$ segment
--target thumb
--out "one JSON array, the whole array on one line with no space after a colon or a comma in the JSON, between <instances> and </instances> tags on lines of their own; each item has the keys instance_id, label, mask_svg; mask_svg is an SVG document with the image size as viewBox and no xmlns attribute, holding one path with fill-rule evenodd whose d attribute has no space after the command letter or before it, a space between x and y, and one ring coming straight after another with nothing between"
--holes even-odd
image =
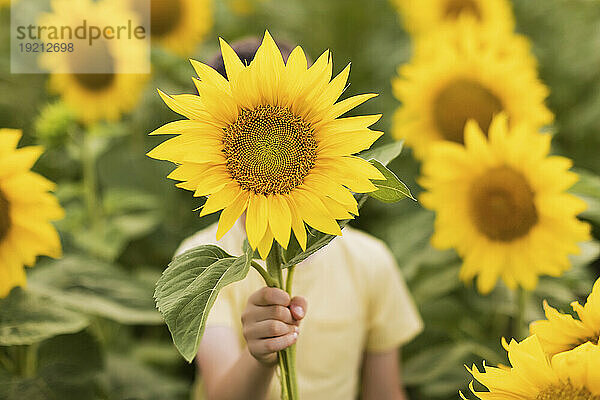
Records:
<instances>
[{"instance_id":1,"label":"thumb","mask_svg":"<svg viewBox=\"0 0 600 400\"><path fill-rule=\"evenodd\" d=\"M305 298L300 296L298 296L291 299L289 307L293 318L298 321L303 319L305 317L307 308L307 302Z\"/></svg>"}]
</instances>

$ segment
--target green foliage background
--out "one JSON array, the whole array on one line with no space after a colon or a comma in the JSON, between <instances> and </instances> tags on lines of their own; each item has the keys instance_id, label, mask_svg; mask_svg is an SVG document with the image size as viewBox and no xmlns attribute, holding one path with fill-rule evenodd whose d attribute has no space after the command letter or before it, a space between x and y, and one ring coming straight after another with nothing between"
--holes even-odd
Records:
<instances>
[{"instance_id":1,"label":"green foliage background","mask_svg":"<svg viewBox=\"0 0 600 400\"><path fill-rule=\"evenodd\" d=\"M17 289L1 305L5 310L9 301L45 305L43 318L26 307L19 314L27 329L15 333L6 327L16 322L0 311L0 399L189 399L195 368L181 361L152 299L153 286L182 240L216 220L214 216L200 220L192 210L202 203L164 178L172 166L145 158L145 153L162 140L146 134L178 116L165 107L154 89L158 87L169 93L194 93L190 63L159 48L153 50L153 76L138 107L118 123L100 125L87 132L83 141L73 130L74 123L60 106L47 107L58 99L47 93L47 75L13 75L9 73L9 11L0 10L0 126L24 129L23 144L41 143L49 148L35 169L59 184L57 193L68 216L58 224L67 256L59 261L42 260L30 273L28 291ZM413 399L456 399L459 388L464 391L470 379L462 364L507 362L499 339L525 333L516 323L519 302L525 304L525 321L540 318L542 298L566 312L571 301L585 297L599 273L597 242L586 244L582 255L574 258L574 268L559 279L543 278L537 290L524 299L501 287L485 298L458 281L459 258L452 252L435 251L428 245L434 215L410 200L392 206L369 201L353 224L385 240L394 253L425 320L426 331L402 350L404 381ZM399 65L411 59L411 43L391 5L385 0L261 0L253 14L235 15L225 0L215 0L215 27L194 58L205 62L218 50L218 35L230 41L269 30L276 39L300 44L313 60L326 49L332 49L336 73L352 60L351 84L344 96L368 92L380 93L379 97L358 108L355 113L384 113L375 128L390 133L391 117L398 104L392 95L390 81ZM556 115L554 152L571 158L586 179L574 189L591 203L584 217L593 222L596 237L600 236L600 146L600 2L591 0L514 0L518 31L530 37L540 65L540 76L552 91L547 103ZM389 167L418 195L418 165L407 150ZM84 155L94 158L98 190L91 214L86 202L89 181L84 181ZM392 141L388 133L377 144Z\"/></svg>"}]
</instances>

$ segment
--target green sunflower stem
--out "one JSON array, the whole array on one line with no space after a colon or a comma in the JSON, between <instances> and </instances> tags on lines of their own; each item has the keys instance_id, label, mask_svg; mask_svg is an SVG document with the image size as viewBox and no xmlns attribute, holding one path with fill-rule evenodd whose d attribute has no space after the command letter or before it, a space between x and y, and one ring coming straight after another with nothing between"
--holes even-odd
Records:
<instances>
[{"instance_id":1,"label":"green sunflower stem","mask_svg":"<svg viewBox=\"0 0 600 400\"><path fill-rule=\"evenodd\" d=\"M529 298L530 292L520 287L517 291L515 298L517 303L515 319L513 325L513 337L517 340L521 340L525 338L528 334L528 328L525 314L526 310L527 303Z\"/></svg>"},{"instance_id":2,"label":"green sunflower stem","mask_svg":"<svg viewBox=\"0 0 600 400\"><path fill-rule=\"evenodd\" d=\"M282 392L281 394L282 400L299 400L298 393L295 364L295 344L278 353L279 364L280 372L280 377L282 385ZM268 275L276 282L276 287L286 291L291 295L291 290L292 286L291 281L293 278L293 270L288 272L288 277L287 282L283 279L282 256L282 250L279 244L275 243L266 259Z\"/></svg>"},{"instance_id":3,"label":"green sunflower stem","mask_svg":"<svg viewBox=\"0 0 600 400\"><path fill-rule=\"evenodd\" d=\"M84 132L82 136L81 153L83 176L84 193L87 213L92 229L96 229L100 222L99 213L100 209L97 197L98 193L96 175L96 159L92 149L88 133Z\"/></svg>"}]
</instances>

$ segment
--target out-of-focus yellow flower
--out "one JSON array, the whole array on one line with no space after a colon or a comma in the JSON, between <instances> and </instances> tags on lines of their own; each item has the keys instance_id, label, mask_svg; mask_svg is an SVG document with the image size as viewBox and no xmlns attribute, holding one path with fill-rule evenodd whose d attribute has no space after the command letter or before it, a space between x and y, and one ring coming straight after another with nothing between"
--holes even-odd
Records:
<instances>
[{"instance_id":1,"label":"out-of-focus yellow flower","mask_svg":"<svg viewBox=\"0 0 600 400\"><path fill-rule=\"evenodd\" d=\"M63 53L44 53L41 65L51 71L49 86L51 91L60 94L65 103L76 112L81 121L89 124L103 120L114 121L119 119L123 113L130 111L137 105L149 75L128 72L140 70L140 64L147 60L147 47L139 40L108 40L98 41L93 47L87 45L87 41L77 40L74 52L70 55ZM51 13L43 15L38 24L45 26L67 26L74 29L85 21L88 26L106 27L125 24L130 20L135 21L134 15L118 0L106 0L99 2L88 0L53 0ZM100 73L77 73L85 71L92 71L100 65L107 67Z\"/></svg>"},{"instance_id":2,"label":"out-of-focus yellow flower","mask_svg":"<svg viewBox=\"0 0 600 400\"><path fill-rule=\"evenodd\" d=\"M594 344L598 344L600 333L600 279L596 281L590 295L588 296L586 304L583 306L576 301L570 304L579 317L579 321L569 314L562 314L544 302L546 320L542 320L534 322L530 325L530 332L538 336L543 347L546 352L551 355L570 350L586 342L591 342Z\"/></svg>"},{"instance_id":3,"label":"out-of-focus yellow flower","mask_svg":"<svg viewBox=\"0 0 600 400\"><path fill-rule=\"evenodd\" d=\"M357 95L336 103L345 88L350 69L349 65L332 80L332 61L328 50L309 68L303 50L296 46L286 63L268 31L252 62L246 67L227 43L221 40L221 48L228 80L206 64L192 62L200 79L195 81L199 95L162 96L168 107L189 119L175 122L158 129L154 134L179 134L148 153L149 157L174 162L180 166L168 177L182 182L176 186L195 192L195 196L209 196L200 216L222 210L216 236L222 237L245 211L248 242L265 258L271 249L273 238L286 249L292 230L303 249L306 245L305 223L324 233L340 235L341 231L336 221L358 215L357 203L350 191L364 193L376 190L370 179L383 179L381 173L368 162L352 155L369 147L383 133L368 129L381 117L377 115L337 118L376 95L372 94Z\"/></svg>"},{"instance_id":4,"label":"out-of-focus yellow flower","mask_svg":"<svg viewBox=\"0 0 600 400\"><path fill-rule=\"evenodd\" d=\"M510 289L520 286L530 290L535 288L539 275L557 276L570 267L569 254L578 254L580 249L577 243L589 239L589 226L575 217L587 208L583 200L564 192L578 180L578 175L567 170L573 165L568 158L549 155L551 136L537 133L536 129L526 124L509 124L506 115L499 115L491 122L488 140L474 120L469 121L465 130L465 145L449 142L440 142L433 146L423 165L423 176L420 182L427 191L420 197L425 207L436 211L435 230L431 244L440 249L455 248L464 261L459 276L467 282L478 276L477 285L480 292L489 293L500 277Z\"/></svg>"},{"instance_id":5,"label":"out-of-focus yellow flower","mask_svg":"<svg viewBox=\"0 0 600 400\"><path fill-rule=\"evenodd\" d=\"M150 5L150 19L152 43L163 47L182 56L191 56L198 44L202 42L213 26L213 0L149 0ZM148 4L148 0L127 0L133 9L142 11L141 7Z\"/></svg>"},{"instance_id":6,"label":"out-of-focus yellow flower","mask_svg":"<svg viewBox=\"0 0 600 400\"><path fill-rule=\"evenodd\" d=\"M523 37L511 34L497 35L466 20L461 20L457 24L422 38L416 42L414 60L398 69L399 76L393 80L394 95L402 103L394 115L393 134L397 139L405 139L407 144L413 148L416 156L422 159L432 143L441 140L446 140L462 143L465 123L469 119L475 119L486 132L494 115L505 111L513 125L525 121L537 128L550 123L554 117L543 103L549 91L538 79L534 61L529 51L529 44Z\"/></svg>"},{"instance_id":7,"label":"out-of-focus yellow flower","mask_svg":"<svg viewBox=\"0 0 600 400\"><path fill-rule=\"evenodd\" d=\"M254 13L259 5L261 5L257 3L264 3L269 0L228 0L228 6L235 14L240 15L248 15Z\"/></svg>"},{"instance_id":8,"label":"out-of-focus yellow flower","mask_svg":"<svg viewBox=\"0 0 600 400\"><path fill-rule=\"evenodd\" d=\"M406 30L414 34L421 34L430 32L453 23L460 18L470 18L478 24L494 31L498 34L511 32L514 28L514 19L509 0L392 0L401 15Z\"/></svg>"},{"instance_id":9,"label":"out-of-focus yellow flower","mask_svg":"<svg viewBox=\"0 0 600 400\"><path fill-rule=\"evenodd\" d=\"M588 343L574 350L558 354L550 360L543 350L537 336L531 336L519 343L513 340L508 346L508 355L512 368L508 370L494 367L484 366L484 372L480 372L475 365L467 369L477 381L486 386L489 392L476 392L471 384L471 389L476 396L484 400L600 400L600 347Z\"/></svg>"},{"instance_id":10,"label":"out-of-focus yellow flower","mask_svg":"<svg viewBox=\"0 0 600 400\"><path fill-rule=\"evenodd\" d=\"M17 149L17 145L21 137L21 131L9 129L0 129L0 298L6 297L13 287L26 285L24 266L34 266L37 255L44 255L56 258L61 257L61 245L59 236L51 222L63 218L64 213L57 200L49 191L54 189L54 184L38 174L30 170L43 151L41 147L33 146Z\"/></svg>"}]
</instances>

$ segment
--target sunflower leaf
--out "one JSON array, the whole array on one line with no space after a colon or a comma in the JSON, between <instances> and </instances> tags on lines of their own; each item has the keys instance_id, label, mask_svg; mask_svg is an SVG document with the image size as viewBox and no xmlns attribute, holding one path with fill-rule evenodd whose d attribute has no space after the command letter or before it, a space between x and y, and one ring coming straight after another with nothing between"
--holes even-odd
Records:
<instances>
[{"instance_id":1,"label":"sunflower leaf","mask_svg":"<svg viewBox=\"0 0 600 400\"><path fill-rule=\"evenodd\" d=\"M400 140L371 149L370 149L358 154L358 156L366 160L376 159L376 160L380 161L383 165L387 165L401 154L403 147L404 142Z\"/></svg>"},{"instance_id":2,"label":"sunflower leaf","mask_svg":"<svg viewBox=\"0 0 600 400\"><path fill-rule=\"evenodd\" d=\"M77 400L88 399L97 399L99 391L99 381L104 365L101 344L86 330L73 334L65 334L48 338L35 346L27 348L27 352L36 358L35 368L30 368L27 375L11 373L6 369L0 368L0 398L4 400L45 399Z\"/></svg>"},{"instance_id":3,"label":"sunflower leaf","mask_svg":"<svg viewBox=\"0 0 600 400\"><path fill-rule=\"evenodd\" d=\"M192 249L174 258L157 283L155 297L158 309L164 317L172 335L175 346L187 361L191 362L195 356L204 331L207 318L219 292L223 287L245 278L248 272L252 258L252 251L248 246L244 254L237 258L230 255L217 246L211 245L203 245Z\"/></svg>"},{"instance_id":4,"label":"sunflower leaf","mask_svg":"<svg viewBox=\"0 0 600 400\"><path fill-rule=\"evenodd\" d=\"M135 325L140 324L149 325L162 324L162 317L156 310L152 296L154 284L143 281L132 274L126 272L120 267L84 256L76 255L68 255L59 260L53 260L35 268L30 275L28 290L37 294L47 296L58 303L89 315L95 315L125 324Z\"/></svg>"},{"instance_id":5,"label":"sunflower leaf","mask_svg":"<svg viewBox=\"0 0 600 400\"><path fill-rule=\"evenodd\" d=\"M47 297L19 288L14 288L8 297L0 300L0 346L25 345L30 345L61 334L74 333L80 331L89 325L88 319L80 313L66 309L60 304Z\"/></svg>"},{"instance_id":6,"label":"sunflower leaf","mask_svg":"<svg viewBox=\"0 0 600 400\"><path fill-rule=\"evenodd\" d=\"M385 203L394 203L404 199L405 198L409 198L416 201L416 200L412 195L409 189L395 174L376 159L372 159L368 161L381 172L385 178L385 180L372 180L373 184L379 189L375 191L368 193L369 196Z\"/></svg>"}]
</instances>

